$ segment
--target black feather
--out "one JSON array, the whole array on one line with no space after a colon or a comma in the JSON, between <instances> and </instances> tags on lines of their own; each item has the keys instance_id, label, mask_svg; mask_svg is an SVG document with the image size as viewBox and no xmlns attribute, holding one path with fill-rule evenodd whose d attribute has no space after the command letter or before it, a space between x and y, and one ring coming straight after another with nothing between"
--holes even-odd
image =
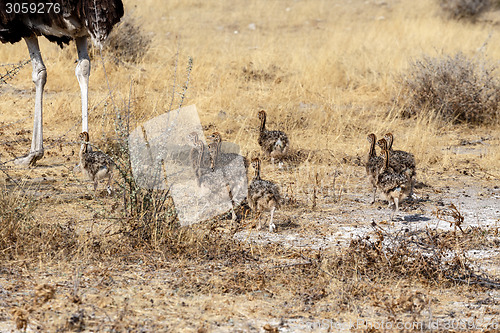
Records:
<instances>
[{"instance_id":1,"label":"black feather","mask_svg":"<svg viewBox=\"0 0 500 333\"><path fill-rule=\"evenodd\" d=\"M0 0L0 42L5 43L15 43L26 37L37 36L45 36L48 40L56 43L62 47L76 37L90 36L94 44L101 45L106 39L115 24L119 22L124 13L122 0L58 0L50 1L55 4L50 8L47 0L25 0L21 3L26 3L28 9L35 8L34 12L22 13L16 13L10 5L16 2L7 0ZM58 29L46 29L52 27Z\"/></svg>"}]
</instances>

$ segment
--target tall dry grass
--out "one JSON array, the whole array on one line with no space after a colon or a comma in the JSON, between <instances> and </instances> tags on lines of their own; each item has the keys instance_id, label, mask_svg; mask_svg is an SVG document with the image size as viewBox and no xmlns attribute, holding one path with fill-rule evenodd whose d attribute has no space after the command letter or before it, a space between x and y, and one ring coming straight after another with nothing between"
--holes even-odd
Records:
<instances>
[{"instance_id":1,"label":"tall dry grass","mask_svg":"<svg viewBox=\"0 0 500 333\"><path fill-rule=\"evenodd\" d=\"M424 149L419 147L436 147L446 139L447 132L438 131L431 116L408 120L399 119L392 100L399 91L397 76L408 69L412 61L426 55L452 54L459 51L472 56L488 37L489 26L446 20L440 15L438 3L430 0L417 3L411 1L378 3L361 1L332 3L322 0L295 3L255 1L238 1L228 5L219 2L177 1L164 2L151 0L136 8L132 3L125 2L127 9L145 32L153 34L153 40L143 59L136 64L116 65L110 57L105 58L106 77L98 56L94 61L91 78L91 105L96 107L91 113L91 125L97 133L111 133L115 122L113 109L105 106L109 101L106 79L117 99L126 97L132 81L134 116L138 122L168 111L175 78L186 64L189 55L194 59L192 78L185 104L197 104L202 124L215 126L227 139L239 143L245 152L258 149L255 140L247 140L256 134L258 109L268 109L270 126L281 127L288 131L296 149L326 149L335 153L363 154L366 149L365 135L370 132L394 131L398 148L412 150L422 164L440 158L440 150ZM45 116L47 133L60 133L79 121L79 89L74 74L75 49L73 45L63 50L43 40L41 45L48 72ZM16 109L16 117L9 115L9 119L30 115L32 107L33 86L30 80L30 69L25 67L11 84L30 93L20 99L14 95L4 95L0 106L6 110ZM0 51L1 63L14 62L27 58L26 46L20 43L13 46L4 45ZM493 60L500 55L498 37L493 34L486 47L486 55ZM219 110L224 110L228 117L219 117ZM23 126L31 128L31 118ZM177 93L182 82L177 81Z\"/></svg>"}]
</instances>

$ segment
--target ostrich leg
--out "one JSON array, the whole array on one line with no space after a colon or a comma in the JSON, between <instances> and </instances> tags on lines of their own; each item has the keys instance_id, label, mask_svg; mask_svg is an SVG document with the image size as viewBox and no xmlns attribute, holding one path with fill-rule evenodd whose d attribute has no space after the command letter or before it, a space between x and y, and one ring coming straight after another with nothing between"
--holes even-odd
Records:
<instances>
[{"instance_id":1,"label":"ostrich leg","mask_svg":"<svg viewBox=\"0 0 500 333\"><path fill-rule=\"evenodd\" d=\"M81 92L82 114L82 132L88 132L88 90L90 71L91 67L90 65L90 61L87 49L87 36L83 37L79 37L75 40L77 48L78 56L78 63L75 70L75 74L78 80L80 87Z\"/></svg>"},{"instance_id":2,"label":"ostrich leg","mask_svg":"<svg viewBox=\"0 0 500 333\"><path fill-rule=\"evenodd\" d=\"M44 154L43 143L43 127L42 110L43 92L47 77L46 67L43 62L40 51L37 36L24 38L26 42L30 55L33 69L32 74L32 79L36 88L35 107L34 124L32 136L32 142L30 151L27 156L20 158L15 161L16 164L20 164L34 166L38 160L42 158Z\"/></svg>"},{"instance_id":3,"label":"ostrich leg","mask_svg":"<svg viewBox=\"0 0 500 333\"><path fill-rule=\"evenodd\" d=\"M269 225L269 232L273 233L276 229L276 227L274 223L273 222L273 218L275 210L275 208L274 206L271 210L271 215Z\"/></svg>"}]
</instances>

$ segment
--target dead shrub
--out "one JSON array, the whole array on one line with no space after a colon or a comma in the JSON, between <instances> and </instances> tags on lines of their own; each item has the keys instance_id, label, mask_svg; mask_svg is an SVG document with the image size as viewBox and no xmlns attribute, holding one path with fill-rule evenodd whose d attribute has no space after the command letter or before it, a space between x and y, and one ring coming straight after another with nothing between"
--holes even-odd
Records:
<instances>
[{"instance_id":1,"label":"dead shrub","mask_svg":"<svg viewBox=\"0 0 500 333\"><path fill-rule=\"evenodd\" d=\"M176 231L179 227L177 220L177 216L173 202L167 190L140 189L132 179L128 178L130 182L125 184L124 192L125 204L128 208L128 217L121 218L121 232L127 236L129 245L135 248L139 248L148 247L157 250L161 249L168 241L169 237L175 229Z\"/></svg>"},{"instance_id":2,"label":"dead shrub","mask_svg":"<svg viewBox=\"0 0 500 333\"><path fill-rule=\"evenodd\" d=\"M242 75L247 82L253 81L264 82L264 81L273 82L278 84L282 82L283 77L281 76L282 70L275 65L271 65L266 69L260 69L255 66L253 62L250 62L248 66L244 66L242 69Z\"/></svg>"},{"instance_id":3,"label":"dead shrub","mask_svg":"<svg viewBox=\"0 0 500 333\"><path fill-rule=\"evenodd\" d=\"M141 188L140 184L135 179L132 168L132 157L129 148L130 123L133 117L130 100L120 107L115 106L117 118L115 124L115 131L116 135L113 140L106 141L106 149L114 162L116 170L121 179L120 190L123 201L123 214L120 220L120 235L125 236L121 241L132 248L139 249L147 248L156 250L160 250L162 246L168 239L167 235L171 234L174 229L178 229L177 213L169 190ZM160 179L165 176L161 174L156 176Z\"/></svg>"},{"instance_id":4,"label":"dead shrub","mask_svg":"<svg viewBox=\"0 0 500 333\"><path fill-rule=\"evenodd\" d=\"M500 89L499 81L494 74L497 68L495 65L490 64L482 58L472 59L458 52L455 56L435 57L424 56L421 60L415 61L410 67L409 73L402 76L402 94L399 100L403 107L402 115L406 117L415 117L428 111L436 113L443 121L454 123L481 124L498 121L499 115Z\"/></svg>"},{"instance_id":5,"label":"dead shrub","mask_svg":"<svg viewBox=\"0 0 500 333\"><path fill-rule=\"evenodd\" d=\"M491 4L489 0L440 0L440 5L443 10L447 16L453 19L465 19L474 20L482 13L489 9Z\"/></svg>"},{"instance_id":6,"label":"dead shrub","mask_svg":"<svg viewBox=\"0 0 500 333\"><path fill-rule=\"evenodd\" d=\"M348 248L340 255L333 258L329 265L329 270L342 281L347 283L353 280L367 280L373 282L379 282L403 279L433 285L437 284L449 287L458 284L475 285L483 287L500 288L500 282L483 274L478 272L474 265L463 252L463 247L456 248L456 244L473 243L469 238L478 236L478 233L474 231L458 234L454 232L441 231L430 229L412 234L402 233L393 233L377 230L374 235L362 237L352 240Z\"/></svg>"},{"instance_id":7,"label":"dead shrub","mask_svg":"<svg viewBox=\"0 0 500 333\"><path fill-rule=\"evenodd\" d=\"M43 257L54 258L59 258L64 257L72 253L76 246L76 236L73 229L67 225L62 225L55 223L47 223L42 221L38 221L33 218L33 213L37 206L35 199L23 194L16 193L11 190L2 190L0 194L0 259L11 260L21 257L28 258L39 258Z\"/></svg>"},{"instance_id":8,"label":"dead shrub","mask_svg":"<svg viewBox=\"0 0 500 333\"><path fill-rule=\"evenodd\" d=\"M106 41L104 52L114 57L117 62L123 61L121 62L139 63L147 52L152 41L151 36L143 31L140 23L138 23L137 19L130 15L126 15L121 21L119 25L114 28Z\"/></svg>"},{"instance_id":9,"label":"dead shrub","mask_svg":"<svg viewBox=\"0 0 500 333\"><path fill-rule=\"evenodd\" d=\"M169 188L168 180L164 178L167 173L163 163L162 170L157 174L148 176L158 180L157 188L143 188L134 176L132 168L134 164L132 159L137 157L131 156L129 145L129 139L131 124L134 118L133 110L130 102L131 96L129 96L129 101L122 106L115 106L116 119L115 126L116 137L109 145L109 151L121 179L120 189L123 200L123 217L119 220L121 227L119 233L122 237L121 241L124 245L136 250L148 249L161 253L166 257L181 256L188 258L192 256L198 257L215 256L226 251L235 242L222 240L211 232L210 228L200 227L181 227L178 221L176 209ZM192 59L189 58L186 77L186 81L180 94L180 101L178 107L181 108L189 83L189 79L192 68ZM162 181L167 189L161 189L159 185Z\"/></svg>"}]
</instances>

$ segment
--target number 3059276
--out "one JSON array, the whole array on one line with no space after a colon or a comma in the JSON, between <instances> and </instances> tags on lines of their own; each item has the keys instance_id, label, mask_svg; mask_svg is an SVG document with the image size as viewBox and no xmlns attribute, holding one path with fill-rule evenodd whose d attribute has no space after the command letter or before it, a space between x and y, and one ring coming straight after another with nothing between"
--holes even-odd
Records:
<instances>
[{"instance_id":1,"label":"number 3059276","mask_svg":"<svg viewBox=\"0 0 500 333\"><path fill-rule=\"evenodd\" d=\"M16 2L12 3L8 1L5 5L5 12L9 14L13 13L16 14L25 14L29 13L33 14L60 13L61 9L61 4L52 2L40 3L30 3Z\"/></svg>"}]
</instances>

